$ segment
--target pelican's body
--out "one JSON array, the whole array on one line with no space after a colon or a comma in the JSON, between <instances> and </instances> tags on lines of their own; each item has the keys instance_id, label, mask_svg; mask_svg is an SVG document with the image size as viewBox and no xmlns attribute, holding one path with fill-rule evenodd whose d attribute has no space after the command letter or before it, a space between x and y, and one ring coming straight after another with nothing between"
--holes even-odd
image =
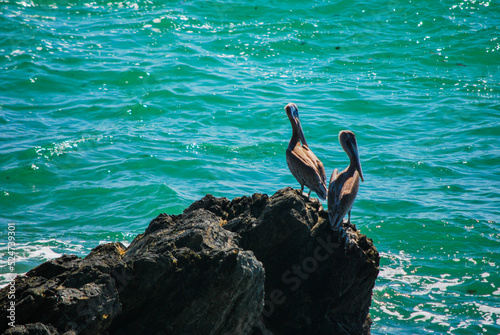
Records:
<instances>
[{"instance_id":1,"label":"pelican's body","mask_svg":"<svg viewBox=\"0 0 500 335\"><path fill-rule=\"evenodd\" d=\"M292 137L286 151L286 158L289 169L301 186L301 191L306 186L310 189L308 197L313 190L323 201L327 197L326 181L326 175L324 167L322 163L310 149L307 144L300 122L298 114L298 109L295 104L291 103L284 107L292 125Z\"/></svg>"},{"instance_id":2,"label":"pelican's body","mask_svg":"<svg viewBox=\"0 0 500 335\"><path fill-rule=\"evenodd\" d=\"M332 228L337 229L341 228L343 218L348 214L348 221L350 224L350 212L357 194L359 186L359 178L364 181L360 162L358 152L356 139L354 133L350 131L344 130L339 133L339 141L343 149L348 155L350 159L350 165L339 174L336 168L331 175L328 191L328 210L330 221Z\"/></svg>"}]
</instances>

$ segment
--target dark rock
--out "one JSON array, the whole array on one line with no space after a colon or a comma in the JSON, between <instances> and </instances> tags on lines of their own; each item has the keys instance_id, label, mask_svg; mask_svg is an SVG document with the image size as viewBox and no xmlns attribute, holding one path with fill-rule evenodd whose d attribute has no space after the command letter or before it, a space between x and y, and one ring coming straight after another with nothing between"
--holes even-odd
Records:
<instances>
[{"instance_id":1,"label":"dark rock","mask_svg":"<svg viewBox=\"0 0 500 335\"><path fill-rule=\"evenodd\" d=\"M36 323L34 324L29 324L18 326L8 329L5 333L5 335L59 335L55 328L50 325L47 326L41 323Z\"/></svg>"},{"instance_id":2,"label":"dark rock","mask_svg":"<svg viewBox=\"0 0 500 335\"><path fill-rule=\"evenodd\" d=\"M221 227L221 218L199 206L192 206L181 215L176 217L161 216L154 220L151 225L164 227L139 236L131 243L124 258L125 263L132 269L133 278L120 293L123 309L122 313L112 325L111 333L120 334L225 334L246 334L261 314L264 294L264 269L251 252L243 250L237 246L237 235Z\"/></svg>"},{"instance_id":3,"label":"dark rock","mask_svg":"<svg viewBox=\"0 0 500 335\"><path fill-rule=\"evenodd\" d=\"M109 327L111 320L121 311L121 306L111 273L118 265L125 250L124 246L119 243L97 246L85 259L80 259L75 256L64 256L44 263L30 271L24 276L17 277L15 281L16 297L15 324L20 325L38 322L49 325L61 332L72 330L80 334L94 334L102 332ZM5 289L0 292L0 304L1 308L0 317L7 320L6 307L10 302ZM27 328L29 334L39 334L32 328ZM25 331L18 328L16 332Z\"/></svg>"},{"instance_id":4,"label":"dark rock","mask_svg":"<svg viewBox=\"0 0 500 335\"><path fill-rule=\"evenodd\" d=\"M345 226L347 238L340 236L329 228L327 214L317 199L308 199L294 189L286 188L269 197L261 194L229 200L208 195L190 206L180 215L162 214L152 221L144 233L137 236L128 248L118 243L99 245L84 259L66 255L44 263L16 279L16 327L8 329L8 334L263 334L369 334L371 321L368 314L373 286L378 273L379 256L371 240L357 232L354 226ZM8 287L0 291L0 318L7 319ZM0 332L9 327L1 323Z\"/></svg>"},{"instance_id":5,"label":"dark rock","mask_svg":"<svg viewBox=\"0 0 500 335\"><path fill-rule=\"evenodd\" d=\"M379 255L370 239L356 231L354 226L344 227L348 233L348 242L330 229L328 223L328 214L322 210L319 200L315 199L308 200L298 192L289 188L279 191L270 198L258 218L246 211L227 223L226 228L236 232L241 236L241 247L254 252L256 256L264 265L266 272L265 290L266 294L265 306L263 312L264 322L268 329L277 334L368 334L371 322L368 314L371 301L372 290L379 271Z\"/></svg>"}]
</instances>

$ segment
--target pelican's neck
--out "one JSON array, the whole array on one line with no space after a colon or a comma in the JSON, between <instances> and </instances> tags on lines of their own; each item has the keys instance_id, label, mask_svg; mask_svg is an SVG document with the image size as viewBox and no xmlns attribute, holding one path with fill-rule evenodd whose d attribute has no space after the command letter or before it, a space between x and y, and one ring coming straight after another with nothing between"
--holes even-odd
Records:
<instances>
[{"instance_id":1,"label":"pelican's neck","mask_svg":"<svg viewBox=\"0 0 500 335\"><path fill-rule=\"evenodd\" d=\"M361 164L359 158L359 156L357 150L357 144L355 143L351 143L347 146L349 150L345 150L348 155L350 159L350 163L348 168L349 174L355 175L356 170L357 171L359 176L363 182L363 176L361 168Z\"/></svg>"},{"instance_id":2,"label":"pelican's neck","mask_svg":"<svg viewBox=\"0 0 500 335\"><path fill-rule=\"evenodd\" d=\"M290 150L293 150L298 143L300 143L300 139L299 132L298 132L296 124L291 119L292 127L292 136L289 142L289 144L288 146Z\"/></svg>"},{"instance_id":3,"label":"pelican's neck","mask_svg":"<svg viewBox=\"0 0 500 335\"><path fill-rule=\"evenodd\" d=\"M348 153L350 159L350 163L348 167L348 170L353 172L352 173L357 170L357 161L352 155Z\"/></svg>"},{"instance_id":4,"label":"pelican's neck","mask_svg":"<svg viewBox=\"0 0 500 335\"><path fill-rule=\"evenodd\" d=\"M354 172L357 168L357 160L356 156L353 151L354 150L356 150L357 149L353 147L352 144L348 144L347 141L342 143L342 146L347 155L348 155L350 162L348 167L347 170Z\"/></svg>"},{"instance_id":5,"label":"pelican's neck","mask_svg":"<svg viewBox=\"0 0 500 335\"><path fill-rule=\"evenodd\" d=\"M292 117L290 117L290 121L292 125L292 137L289 144L295 146L299 141L304 146L308 146L303 130L301 126L299 118L295 119Z\"/></svg>"},{"instance_id":6,"label":"pelican's neck","mask_svg":"<svg viewBox=\"0 0 500 335\"><path fill-rule=\"evenodd\" d=\"M296 122L292 121L292 138L296 140L296 141L300 141L299 130L299 126Z\"/></svg>"}]
</instances>

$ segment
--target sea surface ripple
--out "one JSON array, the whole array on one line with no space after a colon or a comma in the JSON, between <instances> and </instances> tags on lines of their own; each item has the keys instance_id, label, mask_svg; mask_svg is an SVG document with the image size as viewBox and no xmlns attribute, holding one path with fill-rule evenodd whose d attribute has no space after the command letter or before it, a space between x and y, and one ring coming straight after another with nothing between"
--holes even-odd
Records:
<instances>
[{"instance_id":1,"label":"sea surface ripple","mask_svg":"<svg viewBox=\"0 0 500 335\"><path fill-rule=\"evenodd\" d=\"M68 252L83 256L99 243L118 241L127 244L159 213L177 214L207 193L230 198L258 193L272 194L285 186L299 187L286 165L285 152L292 130L283 108L290 101L298 105L307 141L330 173L349 164L338 142L338 131L348 128L356 133L365 178L352 211L352 222L373 240L381 255L381 271L375 287L371 312L373 334L500 334L500 42L499 37L500 3L486 0L320 1L310 2L238 1L74 0L0 0L0 251L1 284L47 260ZM16 264L11 270L8 258L8 227L15 226Z\"/></svg>"}]
</instances>

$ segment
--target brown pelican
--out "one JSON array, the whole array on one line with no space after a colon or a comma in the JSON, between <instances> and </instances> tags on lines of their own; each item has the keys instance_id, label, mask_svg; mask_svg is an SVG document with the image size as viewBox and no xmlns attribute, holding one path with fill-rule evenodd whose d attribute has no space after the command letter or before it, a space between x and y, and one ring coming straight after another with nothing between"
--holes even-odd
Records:
<instances>
[{"instance_id":1,"label":"brown pelican","mask_svg":"<svg viewBox=\"0 0 500 335\"><path fill-rule=\"evenodd\" d=\"M292 126L292 136L286 151L286 158L289 169L301 186L301 192L306 185L310 190L307 197L309 197L312 190L323 200L326 199L327 192L326 185L326 175L324 167L322 163L315 155L308 146L300 123L297 106L290 102L285 108L288 117Z\"/></svg>"},{"instance_id":2,"label":"brown pelican","mask_svg":"<svg viewBox=\"0 0 500 335\"><path fill-rule=\"evenodd\" d=\"M343 218L348 214L348 221L350 224L350 212L357 194L359 186L359 178L364 181L359 157L355 135L352 131L344 130L339 133L339 141L343 149L348 155L350 159L350 165L339 174L336 168L331 175L328 191L328 210L330 221L332 228L337 229L341 228Z\"/></svg>"}]
</instances>

